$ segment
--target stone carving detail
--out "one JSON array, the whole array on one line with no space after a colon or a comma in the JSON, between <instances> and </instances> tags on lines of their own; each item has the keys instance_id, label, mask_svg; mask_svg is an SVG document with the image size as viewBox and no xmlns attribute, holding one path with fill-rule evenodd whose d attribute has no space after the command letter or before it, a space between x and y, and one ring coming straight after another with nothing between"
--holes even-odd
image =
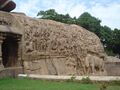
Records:
<instances>
[{"instance_id":1,"label":"stone carving detail","mask_svg":"<svg viewBox=\"0 0 120 90\"><path fill-rule=\"evenodd\" d=\"M104 72L104 62L102 58L92 55L88 54L85 60L85 66L87 73L91 73L94 74L100 72Z\"/></svg>"},{"instance_id":2,"label":"stone carving detail","mask_svg":"<svg viewBox=\"0 0 120 90\"><path fill-rule=\"evenodd\" d=\"M17 23L17 24L11 26L18 27L22 27L19 29L23 30L22 43L22 50L24 65L25 73L44 74L65 75L69 75L73 74L78 75L87 75L85 74L92 75L101 75L100 73L104 74L103 73L102 71L104 71L103 58L100 57L104 57L104 50L102 45L100 42L99 38L94 34L88 31L83 28L76 25L69 25L53 21L49 20L41 20L31 18L26 16L13 14L12 15L15 19Z\"/></svg>"},{"instance_id":3,"label":"stone carving detail","mask_svg":"<svg viewBox=\"0 0 120 90\"><path fill-rule=\"evenodd\" d=\"M5 14L5 11L3 15L3 12L0 11L0 25L7 25L11 26L11 25L13 21L13 16L9 14Z\"/></svg>"},{"instance_id":4,"label":"stone carving detail","mask_svg":"<svg viewBox=\"0 0 120 90\"><path fill-rule=\"evenodd\" d=\"M66 68L66 72L68 74L75 74L79 75L88 74L94 75L99 73L97 72L103 72L104 70L103 63L103 59L101 58L99 58L99 54L96 54L96 56L88 54L89 50L94 53L103 53L104 51L101 45L99 40L94 34L89 32L85 30L81 30L84 29L77 26L72 25L70 26L59 23L57 24L50 21L50 24L49 21L39 21L41 22L34 21L30 19L28 23L25 27L24 35L25 45L25 55L32 58L32 61L34 61L34 55L38 55L35 57L39 57L39 61L43 54L45 60L49 58L45 55L47 55L51 58L50 61L53 57L54 60L54 62L59 62L57 61L62 59L59 58L60 59L54 59L56 56L63 57L67 57L63 59L62 60L65 62L65 67L62 68ZM55 67L56 65L55 66L53 62L52 67L56 68L56 73L59 74L61 72L57 73L57 67ZM31 24L29 26L29 22L33 24ZM33 53L38 52L35 54ZM68 69L69 72L67 72ZM68 30L70 29L71 31ZM101 49L96 49L99 48ZM26 20L25 22L27 22ZM61 67L60 65L59 67ZM64 66L64 63L63 64Z\"/></svg>"}]
</instances>

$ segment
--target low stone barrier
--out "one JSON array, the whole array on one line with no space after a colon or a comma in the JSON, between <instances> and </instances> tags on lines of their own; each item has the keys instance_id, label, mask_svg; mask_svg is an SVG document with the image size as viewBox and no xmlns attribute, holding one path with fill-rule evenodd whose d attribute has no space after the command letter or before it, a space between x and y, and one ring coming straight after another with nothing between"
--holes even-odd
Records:
<instances>
[{"instance_id":1,"label":"low stone barrier","mask_svg":"<svg viewBox=\"0 0 120 90\"><path fill-rule=\"evenodd\" d=\"M113 75L111 76L120 76L120 61L118 62L105 62L105 68L107 72L108 77L109 76Z\"/></svg>"},{"instance_id":2,"label":"low stone barrier","mask_svg":"<svg viewBox=\"0 0 120 90\"><path fill-rule=\"evenodd\" d=\"M9 68L4 68L0 70L0 78L5 77L15 77L19 75L17 74L23 73L22 67L13 67Z\"/></svg>"},{"instance_id":3,"label":"low stone barrier","mask_svg":"<svg viewBox=\"0 0 120 90\"><path fill-rule=\"evenodd\" d=\"M120 76L62 76L50 75L41 75L27 74L29 75L25 74L19 74L18 77L27 77L36 79L40 79L51 80L67 80L72 78L73 77L74 77L75 80L83 80L81 79L89 77L90 80L97 81L107 81L120 80Z\"/></svg>"}]
</instances>

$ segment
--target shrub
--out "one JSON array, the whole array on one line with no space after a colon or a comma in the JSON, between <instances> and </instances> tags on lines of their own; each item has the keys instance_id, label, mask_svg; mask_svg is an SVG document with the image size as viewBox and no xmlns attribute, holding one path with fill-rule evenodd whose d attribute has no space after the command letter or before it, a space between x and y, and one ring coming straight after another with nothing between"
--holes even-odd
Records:
<instances>
[{"instance_id":1,"label":"shrub","mask_svg":"<svg viewBox=\"0 0 120 90\"><path fill-rule=\"evenodd\" d=\"M68 82L74 82L76 77L74 76L76 75L72 75L70 79L66 80Z\"/></svg>"},{"instance_id":2,"label":"shrub","mask_svg":"<svg viewBox=\"0 0 120 90\"><path fill-rule=\"evenodd\" d=\"M100 86L100 90L106 90L108 85L106 84L108 83L102 83Z\"/></svg>"},{"instance_id":3,"label":"shrub","mask_svg":"<svg viewBox=\"0 0 120 90\"><path fill-rule=\"evenodd\" d=\"M89 77L85 77L87 78L82 78L81 83L86 84L92 84L93 83L90 79Z\"/></svg>"},{"instance_id":4,"label":"shrub","mask_svg":"<svg viewBox=\"0 0 120 90\"><path fill-rule=\"evenodd\" d=\"M110 85L119 85L120 87L120 81L114 80L110 82Z\"/></svg>"},{"instance_id":5,"label":"shrub","mask_svg":"<svg viewBox=\"0 0 120 90\"><path fill-rule=\"evenodd\" d=\"M74 81L76 77L73 75L72 76L70 80L73 81Z\"/></svg>"}]
</instances>

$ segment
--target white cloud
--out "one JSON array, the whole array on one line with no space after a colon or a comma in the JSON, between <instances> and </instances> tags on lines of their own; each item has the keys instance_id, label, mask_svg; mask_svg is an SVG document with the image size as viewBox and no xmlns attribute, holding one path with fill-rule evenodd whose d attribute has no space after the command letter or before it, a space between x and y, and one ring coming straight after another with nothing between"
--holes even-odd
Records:
<instances>
[{"instance_id":1,"label":"white cloud","mask_svg":"<svg viewBox=\"0 0 120 90\"><path fill-rule=\"evenodd\" d=\"M100 1L96 0L89 1L87 0L29 0L23 1L25 0L18 1L20 0L14 0L18 3L17 8L15 11L20 11L25 13L30 16L36 16L36 15L40 9L41 10L54 9L59 13L65 14L68 13L73 17L76 16L76 17L80 16L83 12L88 12L94 16L101 19L102 21L102 25L106 25L112 28L120 28L120 12L119 14L120 6L120 2L118 2L119 0L116 1L116 2L112 0L105 1L103 0Z\"/></svg>"},{"instance_id":2,"label":"white cloud","mask_svg":"<svg viewBox=\"0 0 120 90\"><path fill-rule=\"evenodd\" d=\"M34 16L34 12L37 10L37 6L35 5L40 1L38 0L26 0L28 1L23 1L19 2L19 4L16 9L15 11L18 11L26 13L27 15ZM18 4L18 3L17 2L17 4Z\"/></svg>"},{"instance_id":3,"label":"white cloud","mask_svg":"<svg viewBox=\"0 0 120 90\"><path fill-rule=\"evenodd\" d=\"M54 9L59 13L65 14L68 13L69 9L71 8L74 3L73 2L72 4L73 0L63 0L65 1L61 0L52 0L54 1L50 0L52 1L48 0L45 0L42 2L45 6L44 10L45 8L45 10L50 9Z\"/></svg>"},{"instance_id":4,"label":"white cloud","mask_svg":"<svg viewBox=\"0 0 120 90\"><path fill-rule=\"evenodd\" d=\"M81 14L86 10L86 8L84 4L84 3L81 2L80 4L75 2L74 0L54 0L52 3L52 0L51 1L49 0L45 0L41 2L43 3L42 4L46 5L45 6L43 10L45 10L52 9L50 8L57 10L55 11L62 14L66 14L69 13L72 17L77 16L77 17Z\"/></svg>"},{"instance_id":5,"label":"white cloud","mask_svg":"<svg viewBox=\"0 0 120 90\"><path fill-rule=\"evenodd\" d=\"M74 6L70 9L69 13L73 18L74 16L78 17L87 10L87 7L83 4L78 4Z\"/></svg>"},{"instance_id":6,"label":"white cloud","mask_svg":"<svg viewBox=\"0 0 120 90\"><path fill-rule=\"evenodd\" d=\"M111 27L112 28L120 28L120 14L119 9L120 11L120 4L118 3L112 3L106 6L100 4L96 4L95 6L88 10L88 12L89 12L94 16L100 18L102 21L102 25L106 25Z\"/></svg>"}]
</instances>

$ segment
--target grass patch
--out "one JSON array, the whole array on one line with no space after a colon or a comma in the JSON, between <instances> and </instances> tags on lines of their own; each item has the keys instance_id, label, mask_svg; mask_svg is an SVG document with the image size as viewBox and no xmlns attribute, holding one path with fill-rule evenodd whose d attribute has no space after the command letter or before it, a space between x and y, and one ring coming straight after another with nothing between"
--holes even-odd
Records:
<instances>
[{"instance_id":1,"label":"grass patch","mask_svg":"<svg viewBox=\"0 0 120 90\"><path fill-rule=\"evenodd\" d=\"M85 84L73 82L59 82L53 81L37 80L30 79L26 78L28 79L24 78L17 79L9 78L2 78L4 79L0 79L0 90L100 90L100 85L98 84ZM118 85L114 85L116 86L109 86L108 85L107 90L120 90L120 86Z\"/></svg>"}]
</instances>

